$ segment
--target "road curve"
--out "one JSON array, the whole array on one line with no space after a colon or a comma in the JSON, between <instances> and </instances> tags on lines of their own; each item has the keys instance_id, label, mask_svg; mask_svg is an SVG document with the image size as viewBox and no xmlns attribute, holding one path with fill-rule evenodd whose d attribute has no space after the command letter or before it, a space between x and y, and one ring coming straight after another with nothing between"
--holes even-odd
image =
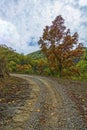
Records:
<instances>
[{"instance_id":1,"label":"road curve","mask_svg":"<svg viewBox=\"0 0 87 130\"><path fill-rule=\"evenodd\" d=\"M18 75L20 74L16 75L13 76L20 77L27 80L30 83L32 90L30 97L32 98L27 99L24 105L17 109L13 117L13 122L14 122L12 127L9 127L5 130L86 130L85 126L81 117L75 105L67 95L67 94L63 85L58 84L58 81L54 80L53 80L50 78L38 76Z\"/></svg>"}]
</instances>

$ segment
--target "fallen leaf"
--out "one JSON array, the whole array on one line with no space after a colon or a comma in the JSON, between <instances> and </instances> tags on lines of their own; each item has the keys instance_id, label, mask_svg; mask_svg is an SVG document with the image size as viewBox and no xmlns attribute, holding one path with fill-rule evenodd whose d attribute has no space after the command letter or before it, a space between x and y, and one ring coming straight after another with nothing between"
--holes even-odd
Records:
<instances>
[{"instance_id":1,"label":"fallen leaf","mask_svg":"<svg viewBox=\"0 0 87 130\"><path fill-rule=\"evenodd\" d=\"M36 112L40 112L40 109L37 109Z\"/></svg>"},{"instance_id":2,"label":"fallen leaf","mask_svg":"<svg viewBox=\"0 0 87 130\"><path fill-rule=\"evenodd\" d=\"M8 102L8 104L11 104L11 102Z\"/></svg>"},{"instance_id":3,"label":"fallen leaf","mask_svg":"<svg viewBox=\"0 0 87 130\"><path fill-rule=\"evenodd\" d=\"M15 103L14 99L12 102L13 103Z\"/></svg>"},{"instance_id":4,"label":"fallen leaf","mask_svg":"<svg viewBox=\"0 0 87 130\"><path fill-rule=\"evenodd\" d=\"M82 99L83 102L86 100Z\"/></svg>"},{"instance_id":5,"label":"fallen leaf","mask_svg":"<svg viewBox=\"0 0 87 130\"><path fill-rule=\"evenodd\" d=\"M54 114L55 113L51 113L52 117Z\"/></svg>"}]
</instances>

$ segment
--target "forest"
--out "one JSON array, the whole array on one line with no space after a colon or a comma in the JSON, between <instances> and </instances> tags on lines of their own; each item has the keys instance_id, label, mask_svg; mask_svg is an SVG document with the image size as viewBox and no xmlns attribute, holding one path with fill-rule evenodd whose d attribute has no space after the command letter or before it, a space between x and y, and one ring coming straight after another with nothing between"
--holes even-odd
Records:
<instances>
[{"instance_id":1,"label":"forest","mask_svg":"<svg viewBox=\"0 0 87 130\"><path fill-rule=\"evenodd\" d=\"M52 76L59 77L59 75L55 67L50 68L46 57L45 56L41 51L37 51L33 53L27 55L21 54L20 54L16 52L11 48L10 48L5 45L0 45L0 77L4 77L8 75L9 77L9 73L13 73L28 74L42 75L47 76ZM85 46L84 51L84 52L80 59L75 61L76 63L73 69L75 71L71 72L73 71L70 72L67 70L64 72L62 77L65 78L71 78L79 80L83 80L87 81L87 49Z\"/></svg>"}]
</instances>

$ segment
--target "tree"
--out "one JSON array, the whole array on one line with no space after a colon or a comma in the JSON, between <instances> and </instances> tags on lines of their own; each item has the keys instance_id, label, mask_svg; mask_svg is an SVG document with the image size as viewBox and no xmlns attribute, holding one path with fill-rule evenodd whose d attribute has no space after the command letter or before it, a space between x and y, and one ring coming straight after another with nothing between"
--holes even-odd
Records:
<instances>
[{"instance_id":1,"label":"tree","mask_svg":"<svg viewBox=\"0 0 87 130\"><path fill-rule=\"evenodd\" d=\"M17 66L16 62L15 62L12 60L10 61L8 67L9 65L9 70L12 74L12 72L16 72L17 71L17 67L15 66Z\"/></svg>"},{"instance_id":2,"label":"tree","mask_svg":"<svg viewBox=\"0 0 87 130\"><path fill-rule=\"evenodd\" d=\"M45 59L43 60L44 59L39 59L37 64L37 68L38 74L43 75L44 73L44 71L47 66L46 60Z\"/></svg>"},{"instance_id":3,"label":"tree","mask_svg":"<svg viewBox=\"0 0 87 130\"><path fill-rule=\"evenodd\" d=\"M30 64L26 65L28 64L20 65L22 64L16 66L17 72L29 74L30 73L32 73L32 66Z\"/></svg>"},{"instance_id":4,"label":"tree","mask_svg":"<svg viewBox=\"0 0 87 130\"><path fill-rule=\"evenodd\" d=\"M82 77L87 78L87 47L86 49L85 47L84 52L83 56L82 56L80 61L78 62L77 67L79 67L81 71L81 76L84 76Z\"/></svg>"},{"instance_id":5,"label":"tree","mask_svg":"<svg viewBox=\"0 0 87 130\"><path fill-rule=\"evenodd\" d=\"M4 78L6 76L4 75L9 75L8 64L6 57L0 52L0 78Z\"/></svg>"},{"instance_id":6,"label":"tree","mask_svg":"<svg viewBox=\"0 0 87 130\"><path fill-rule=\"evenodd\" d=\"M6 77L4 76L9 75L9 70L10 70L12 66L11 67L10 63L13 58L14 53L15 54L14 50L12 48L8 47L5 45L0 45L0 77ZM10 67L10 68L9 69L9 67Z\"/></svg>"},{"instance_id":7,"label":"tree","mask_svg":"<svg viewBox=\"0 0 87 130\"><path fill-rule=\"evenodd\" d=\"M51 26L46 26L43 33L42 38L41 36L39 41L40 42L38 42L41 48L41 49L46 56L49 62L50 68L54 69L58 72L60 77L63 75L63 71L64 69L68 69L68 71L70 67L75 65L76 64L75 60L78 59L79 59L83 52L83 44L78 42L78 33L76 33L76 32L72 35L71 36L70 29L66 29L66 26L64 24L64 20L60 14L59 17L58 15L54 21L53 21Z\"/></svg>"}]
</instances>

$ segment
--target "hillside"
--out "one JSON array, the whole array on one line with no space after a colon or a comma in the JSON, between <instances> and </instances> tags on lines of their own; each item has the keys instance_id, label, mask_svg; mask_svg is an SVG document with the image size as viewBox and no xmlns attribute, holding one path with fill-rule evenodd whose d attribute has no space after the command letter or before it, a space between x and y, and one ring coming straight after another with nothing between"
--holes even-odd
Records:
<instances>
[{"instance_id":1,"label":"hillside","mask_svg":"<svg viewBox=\"0 0 87 130\"><path fill-rule=\"evenodd\" d=\"M29 57L30 57L35 60L38 60L42 58L43 58L44 60L45 56L39 49L38 51L36 51L27 55Z\"/></svg>"},{"instance_id":2,"label":"hillside","mask_svg":"<svg viewBox=\"0 0 87 130\"><path fill-rule=\"evenodd\" d=\"M6 75L8 72L13 73L18 73L29 74L46 75L47 77L47 75L51 76L49 75L55 76L59 76L59 73L56 67L52 62L49 67L49 63L46 58L46 57L40 50L29 54L27 55L16 53L13 49L8 47L5 45L1 45L0 48L0 62L1 76L4 75ZM85 47L84 51L85 50L83 55L78 62L74 62L77 64L73 67L75 68L71 68L71 70L70 72L66 67L66 71L64 68L63 74L64 78L65 76L66 78L71 76L73 79L77 79L87 81L87 51ZM74 72L74 76L73 74ZM73 72L72 70L73 69Z\"/></svg>"}]
</instances>

